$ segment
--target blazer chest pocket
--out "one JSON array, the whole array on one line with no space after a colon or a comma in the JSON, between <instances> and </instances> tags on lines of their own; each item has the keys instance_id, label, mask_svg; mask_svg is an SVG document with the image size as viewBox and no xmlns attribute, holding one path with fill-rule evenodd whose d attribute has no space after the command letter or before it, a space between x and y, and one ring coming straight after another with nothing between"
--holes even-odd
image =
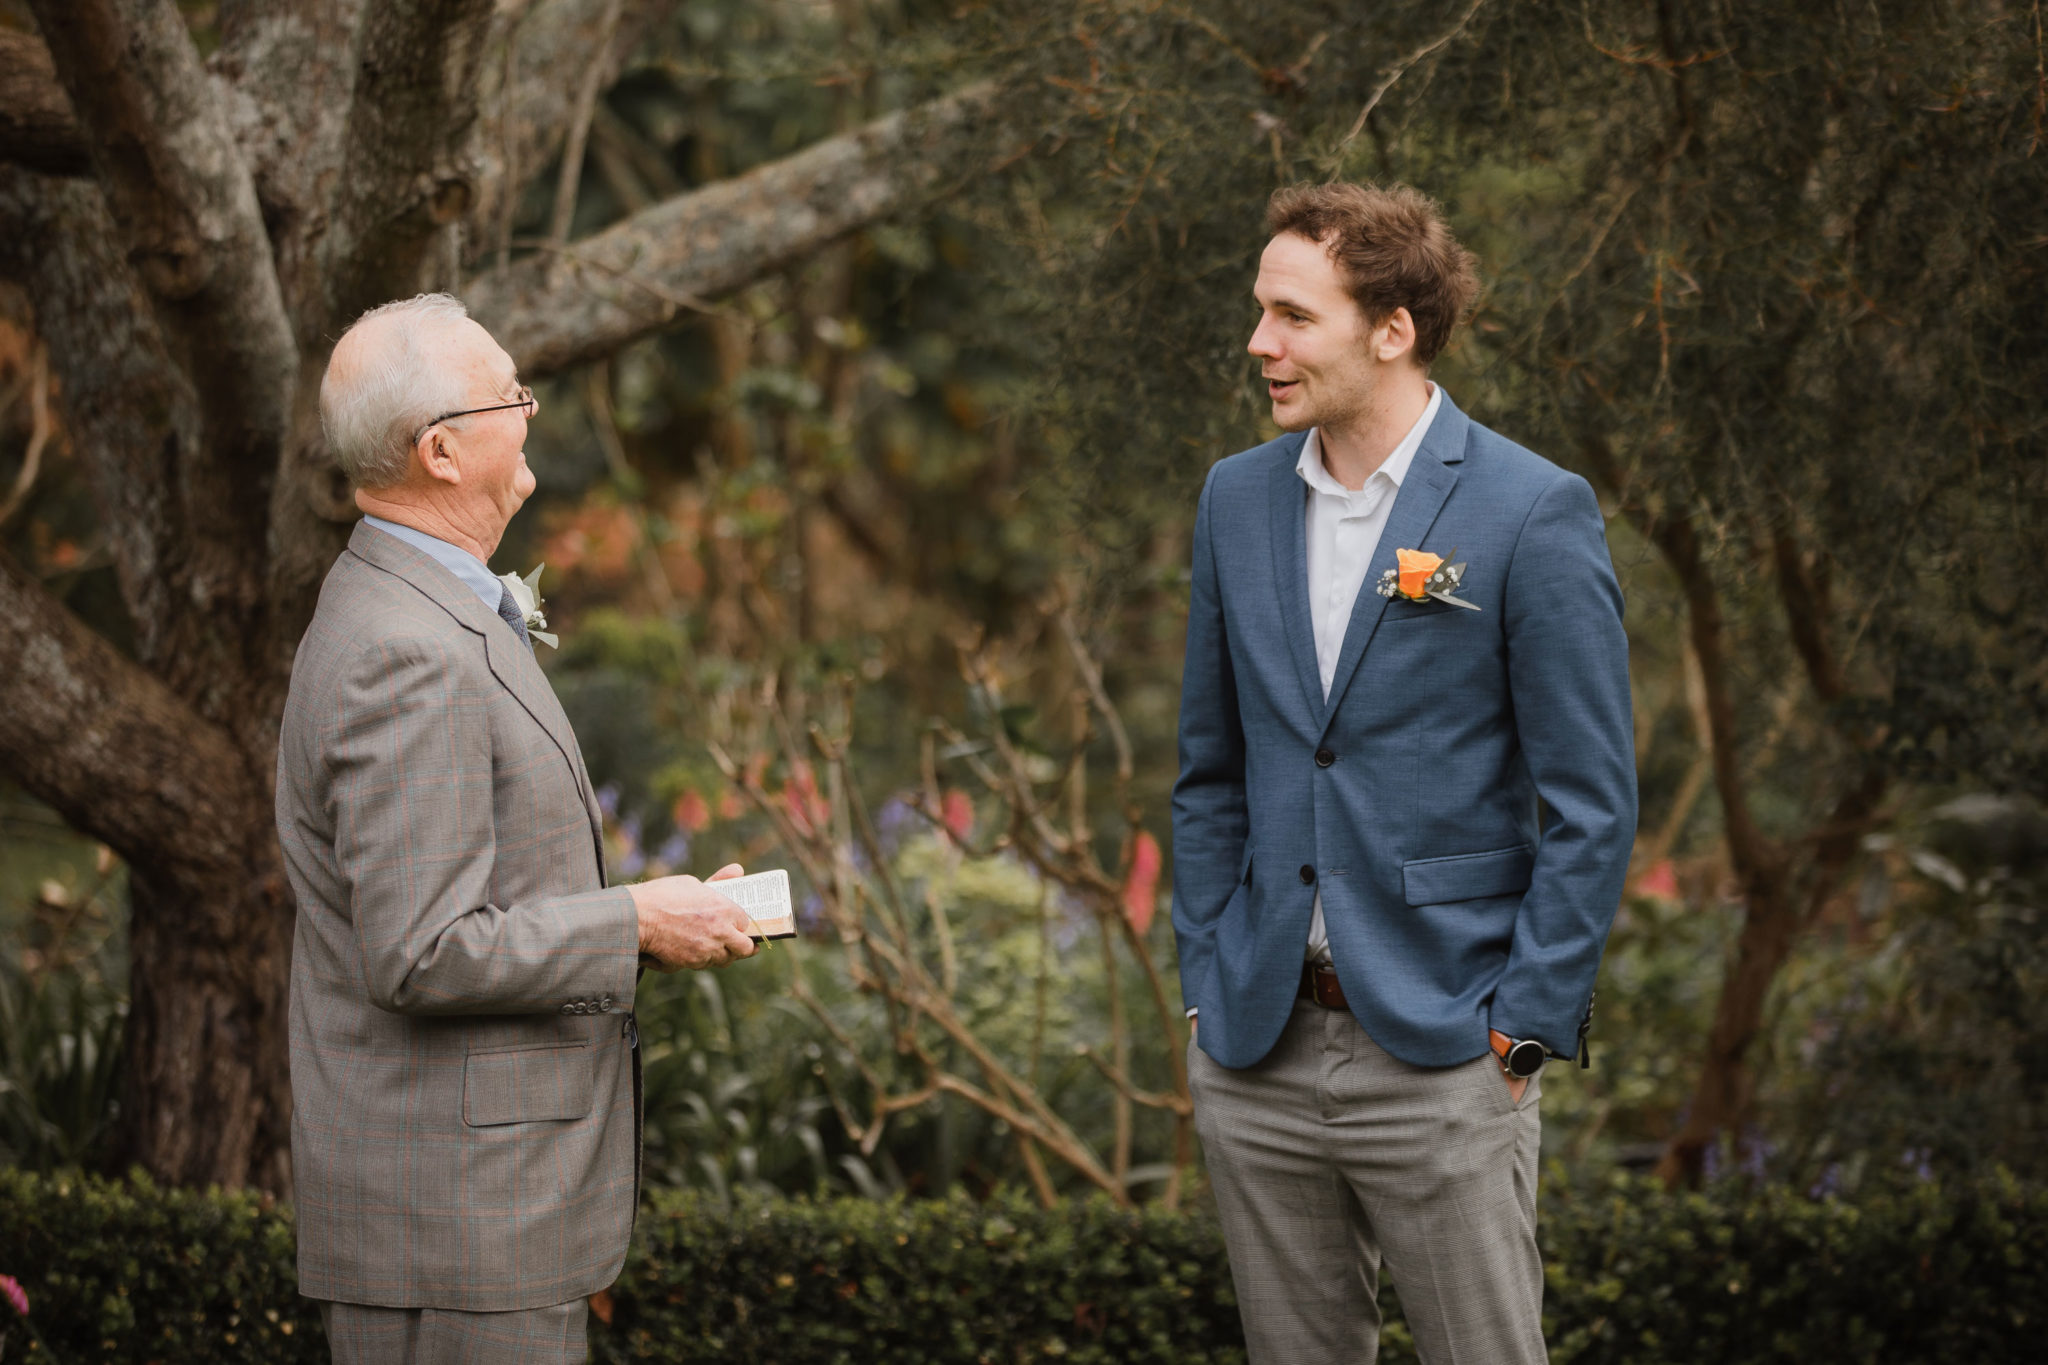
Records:
<instances>
[{"instance_id":1,"label":"blazer chest pocket","mask_svg":"<svg viewBox=\"0 0 2048 1365\"><path fill-rule=\"evenodd\" d=\"M481 1127L530 1122L585 1119L592 1109L593 1075L589 1048L583 1042L534 1048L518 1048L469 1053L465 1061L463 1115L467 1125Z\"/></svg>"},{"instance_id":2,"label":"blazer chest pocket","mask_svg":"<svg viewBox=\"0 0 2048 1365\"><path fill-rule=\"evenodd\" d=\"M1436 905L1525 892L1530 884L1534 855L1525 844L1508 848L1478 853L1409 861L1403 864L1404 898L1410 906Z\"/></svg>"}]
</instances>

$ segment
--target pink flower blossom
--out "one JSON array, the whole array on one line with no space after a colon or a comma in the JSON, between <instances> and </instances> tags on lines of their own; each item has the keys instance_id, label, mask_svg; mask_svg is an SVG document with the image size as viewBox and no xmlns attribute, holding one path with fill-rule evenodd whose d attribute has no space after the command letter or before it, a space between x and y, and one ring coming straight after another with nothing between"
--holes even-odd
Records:
<instances>
[{"instance_id":1,"label":"pink flower blossom","mask_svg":"<svg viewBox=\"0 0 2048 1365\"><path fill-rule=\"evenodd\" d=\"M11 1276L0 1274L0 1290L18 1315L25 1317L29 1314L30 1308L26 1293L18 1281Z\"/></svg>"}]
</instances>

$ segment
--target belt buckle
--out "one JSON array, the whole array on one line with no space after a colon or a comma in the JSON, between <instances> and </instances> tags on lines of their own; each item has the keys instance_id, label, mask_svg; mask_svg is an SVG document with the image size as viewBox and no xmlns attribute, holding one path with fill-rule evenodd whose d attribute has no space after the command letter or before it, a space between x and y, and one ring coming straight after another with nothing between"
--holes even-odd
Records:
<instances>
[{"instance_id":1,"label":"belt buckle","mask_svg":"<svg viewBox=\"0 0 2048 1365\"><path fill-rule=\"evenodd\" d=\"M1340 981L1333 967L1318 963L1308 963L1307 969L1308 996L1319 1006L1330 1009L1345 1008L1345 1002Z\"/></svg>"}]
</instances>

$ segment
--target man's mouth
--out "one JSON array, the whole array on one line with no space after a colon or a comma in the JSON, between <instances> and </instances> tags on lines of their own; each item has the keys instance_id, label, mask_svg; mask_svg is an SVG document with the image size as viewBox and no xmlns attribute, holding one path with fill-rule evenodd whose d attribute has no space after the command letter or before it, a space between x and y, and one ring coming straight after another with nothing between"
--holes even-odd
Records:
<instances>
[{"instance_id":1,"label":"man's mouth","mask_svg":"<svg viewBox=\"0 0 2048 1365\"><path fill-rule=\"evenodd\" d=\"M1284 380L1267 377L1270 397L1276 400L1281 399L1291 394L1298 385L1299 380Z\"/></svg>"}]
</instances>

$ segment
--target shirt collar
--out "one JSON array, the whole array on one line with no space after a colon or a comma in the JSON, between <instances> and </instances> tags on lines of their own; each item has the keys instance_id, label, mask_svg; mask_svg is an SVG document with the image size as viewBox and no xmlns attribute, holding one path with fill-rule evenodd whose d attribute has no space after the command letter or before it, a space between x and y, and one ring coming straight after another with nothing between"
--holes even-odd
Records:
<instances>
[{"instance_id":1,"label":"shirt collar","mask_svg":"<svg viewBox=\"0 0 2048 1365\"><path fill-rule=\"evenodd\" d=\"M1443 401L1441 385L1430 383L1431 395L1425 409L1387 458L1374 473L1374 477L1384 474L1396 489L1400 487ZM1347 499L1358 496L1366 490L1349 490L1329 473L1322 460L1319 427L1311 429L1297 459L1297 473L1313 491Z\"/></svg>"},{"instance_id":2,"label":"shirt collar","mask_svg":"<svg viewBox=\"0 0 2048 1365\"><path fill-rule=\"evenodd\" d=\"M491 611L496 613L506 586L491 573L486 564L467 551L451 543L415 529L366 514L362 519L366 524L423 552L447 569L479 596Z\"/></svg>"}]
</instances>

